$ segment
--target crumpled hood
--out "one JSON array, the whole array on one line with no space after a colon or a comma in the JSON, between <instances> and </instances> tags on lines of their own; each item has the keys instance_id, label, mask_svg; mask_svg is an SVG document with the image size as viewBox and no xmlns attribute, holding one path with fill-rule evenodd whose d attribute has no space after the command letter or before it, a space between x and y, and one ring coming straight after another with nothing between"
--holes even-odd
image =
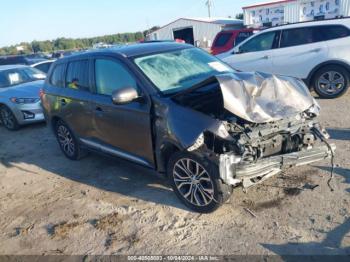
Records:
<instances>
[{"instance_id":1,"label":"crumpled hood","mask_svg":"<svg viewBox=\"0 0 350 262\"><path fill-rule=\"evenodd\" d=\"M225 109L239 117L251 122L258 123L263 123L275 121L288 117L295 116L309 109L318 116L319 111L319 107L316 101L311 95L305 84L300 80L292 77L268 74L257 72L244 72L242 73L229 73L216 76L221 88L223 96L224 104Z\"/></svg>"}]
</instances>

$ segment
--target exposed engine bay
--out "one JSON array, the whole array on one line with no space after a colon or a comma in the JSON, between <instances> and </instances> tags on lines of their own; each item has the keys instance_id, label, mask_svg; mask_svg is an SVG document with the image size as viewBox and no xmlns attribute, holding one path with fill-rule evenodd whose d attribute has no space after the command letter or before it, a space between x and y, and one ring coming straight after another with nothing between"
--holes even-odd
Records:
<instances>
[{"instance_id":1,"label":"exposed engine bay","mask_svg":"<svg viewBox=\"0 0 350 262\"><path fill-rule=\"evenodd\" d=\"M174 98L177 103L203 113L219 121L229 136L224 138L211 130L205 130L188 150L192 152L198 151L206 152L213 157L213 152L220 167L220 174L225 183L233 185L241 184L246 188L263 181L267 178L293 166L303 165L334 156L335 146L328 144L327 140L329 136L316 120L319 110L318 104L310 94L305 85L295 79L286 77L280 77L264 74L244 73L241 80L239 74L227 75L211 78L196 86L192 90L177 94ZM249 74L252 79L248 82Z\"/></svg>"}]
</instances>

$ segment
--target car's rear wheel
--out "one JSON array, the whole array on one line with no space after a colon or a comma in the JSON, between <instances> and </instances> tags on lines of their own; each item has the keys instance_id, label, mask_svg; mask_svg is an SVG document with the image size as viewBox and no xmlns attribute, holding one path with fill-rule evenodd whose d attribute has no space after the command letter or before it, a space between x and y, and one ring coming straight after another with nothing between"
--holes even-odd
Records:
<instances>
[{"instance_id":1,"label":"car's rear wheel","mask_svg":"<svg viewBox=\"0 0 350 262\"><path fill-rule=\"evenodd\" d=\"M19 129L20 127L16 118L12 111L6 106L5 107L4 105L0 107L0 114L1 122L4 126L6 128L9 130L14 131Z\"/></svg>"},{"instance_id":2,"label":"car's rear wheel","mask_svg":"<svg viewBox=\"0 0 350 262\"><path fill-rule=\"evenodd\" d=\"M219 177L219 174L217 166L209 160L203 159L193 154L185 152L177 152L173 155L172 155L169 161L167 170L170 183L175 193L182 202L188 207L196 212L205 213L209 213L214 211L219 207L227 200L228 200L232 192L232 187L227 185L223 184Z\"/></svg>"},{"instance_id":3,"label":"car's rear wheel","mask_svg":"<svg viewBox=\"0 0 350 262\"><path fill-rule=\"evenodd\" d=\"M63 153L64 153L66 157L72 160L78 160L81 158L82 154L79 143L78 142L70 128L63 121L59 120L55 125L55 129L57 140Z\"/></svg>"},{"instance_id":4,"label":"car's rear wheel","mask_svg":"<svg viewBox=\"0 0 350 262\"><path fill-rule=\"evenodd\" d=\"M331 66L326 66L317 71L314 77L313 85L316 93L322 98L336 98L342 96L346 92L349 87L349 72L341 66L335 65L329 65Z\"/></svg>"}]
</instances>

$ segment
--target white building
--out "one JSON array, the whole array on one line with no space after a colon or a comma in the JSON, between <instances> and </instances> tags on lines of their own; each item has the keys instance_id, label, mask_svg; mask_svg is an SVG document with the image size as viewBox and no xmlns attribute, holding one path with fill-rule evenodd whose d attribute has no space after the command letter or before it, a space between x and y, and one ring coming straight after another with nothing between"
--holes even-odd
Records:
<instances>
[{"instance_id":1,"label":"white building","mask_svg":"<svg viewBox=\"0 0 350 262\"><path fill-rule=\"evenodd\" d=\"M275 0L264 3L259 3L255 5L243 7L244 19L244 25L258 27L262 25L272 26L284 24L322 19L326 19L349 16L350 14L350 0Z\"/></svg>"},{"instance_id":2,"label":"white building","mask_svg":"<svg viewBox=\"0 0 350 262\"><path fill-rule=\"evenodd\" d=\"M180 18L168 24L153 32L148 35L148 40L173 40L180 39L186 42L200 47L207 48L211 47L213 41L218 32L222 31L224 29L238 29L243 27L243 21L235 19L227 18Z\"/></svg>"}]
</instances>

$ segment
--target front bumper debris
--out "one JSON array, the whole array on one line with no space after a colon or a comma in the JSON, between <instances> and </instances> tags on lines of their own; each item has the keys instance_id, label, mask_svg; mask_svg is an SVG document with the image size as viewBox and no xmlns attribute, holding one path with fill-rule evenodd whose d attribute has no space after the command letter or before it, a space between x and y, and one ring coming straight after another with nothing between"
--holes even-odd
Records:
<instances>
[{"instance_id":1,"label":"front bumper debris","mask_svg":"<svg viewBox=\"0 0 350 262\"><path fill-rule=\"evenodd\" d=\"M225 154L220 156L219 171L220 169L220 176L224 183L234 186L240 184L245 188L258 184L288 168L310 164L314 162L330 158L336 148L335 144L331 144L332 152L326 145L312 148L312 149L281 155L274 156L262 159L252 163L241 163L241 158L233 154Z\"/></svg>"}]
</instances>

